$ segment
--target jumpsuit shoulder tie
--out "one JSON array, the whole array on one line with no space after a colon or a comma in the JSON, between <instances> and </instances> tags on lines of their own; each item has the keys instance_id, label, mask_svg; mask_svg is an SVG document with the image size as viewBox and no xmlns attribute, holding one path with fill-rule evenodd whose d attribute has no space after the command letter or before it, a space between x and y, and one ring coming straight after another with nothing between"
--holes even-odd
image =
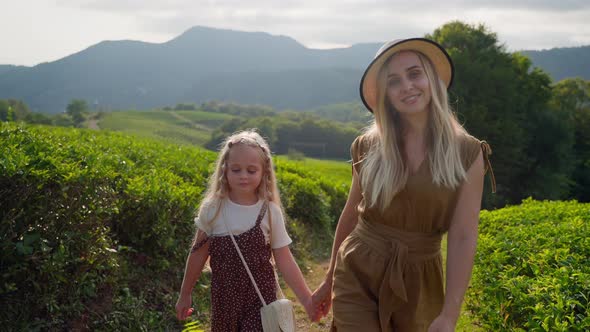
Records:
<instances>
[{"instance_id":1,"label":"jumpsuit shoulder tie","mask_svg":"<svg viewBox=\"0 0 590 332\"><path fill-rule=\"evenodd\" d=\"M492 153L492 150L489 144L485 141L481 141L481 147L483 155L485 165L485 169L484 172L490 171L491 184L492 188L492 193L496 193L496 182L495 178L491 164L489 157Z\"/></svg>"}]
</instances>

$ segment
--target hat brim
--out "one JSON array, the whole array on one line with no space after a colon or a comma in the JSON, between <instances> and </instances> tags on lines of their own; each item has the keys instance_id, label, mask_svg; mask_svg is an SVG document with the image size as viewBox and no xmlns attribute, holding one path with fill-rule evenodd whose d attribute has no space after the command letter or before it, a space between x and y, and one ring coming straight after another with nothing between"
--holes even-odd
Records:
<instances>
[{"instance_id":1,"label":"hat brim","mask_svg":"<svg viewBox=\"0 0 590 332\"><path fill-rule=\"evenodd\" d=\"M428 39L422 38L413 38L409 39L405 39L393 42L378 54L372 62L368 66L360 82L360 95L363 102L369 111L373 113L377 104L377 75L384 62L393 54L402 51L416 51L421 53L430 59L439 77L446 85L448 90L452 84L454 73L454 67L451 58L444 48L437 43Z\"/></svg>"}]
</instances>

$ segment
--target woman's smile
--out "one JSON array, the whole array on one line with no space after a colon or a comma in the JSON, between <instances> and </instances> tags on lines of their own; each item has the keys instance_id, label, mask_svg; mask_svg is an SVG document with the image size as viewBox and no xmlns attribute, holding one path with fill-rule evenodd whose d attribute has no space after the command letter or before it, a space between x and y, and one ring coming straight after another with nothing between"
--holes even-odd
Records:
<instances>
[{"instance_id":1,"label":"woman's smile","mask_svg":"<svg viewBox=\"0 0 590 332\"><path fill-rule=\"evenodd\" d=\"M417 101L421 94L417 93L419 94L416 94L403 98L402 101L407 104L411 105L417 102Z\"/></svg>"}]
</instances>

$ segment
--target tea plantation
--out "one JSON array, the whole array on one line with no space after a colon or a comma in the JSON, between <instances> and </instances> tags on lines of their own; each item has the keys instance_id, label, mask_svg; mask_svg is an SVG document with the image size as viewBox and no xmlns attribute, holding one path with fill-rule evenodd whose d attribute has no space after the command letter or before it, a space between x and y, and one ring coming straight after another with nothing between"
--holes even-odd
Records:
<instances>
[{"instance_id":1,"label":"tea plantation","mask_svg":"<svg viewBox=\"0 0 590 332\"><path fill-rule=\"evenodd\" d=\"M192 222L216 154L190 145L179 145L112 132L0 123L0 320L3 329L36 331L89 329L99 331L127 330L140 331L181 330L184 326L175 320L174 307L194 226ZM590 329L590 226L590 204L571 201L540 202L528 198L520 205L481 213L479 242L472 281L466 297L466 306L474 325L492 331L581 331ZM346 162L294 161L281 157L276 159L277 173L289 230L294 242L292 249L301 265L329 254L334 226L345 202L350 180L350 167ZM193 298L197 321L206 321L209 303L209 274L205 273L195 289Z\"/></svg>"},{"instance_id":2,"label":"tea plantation","mask_svg":"<svg viewBox=\"0 0 590 332\"><path fill-rule=\"evenodd\" d=\"M491 331L590 331L590 203L550 201L541 202L527 199L521 205L508 207L493 211L482 211L480 221L480 233L473 277L467 298L467 308L471 310L480 325Z\"/></svg>"},{"instance_id":3,"label":"tea plantation","mask_svg":"<svg viewBox=\"0 0 590 332\"><path fill-rule=\"evenodd\" d=\"M111 132L0 123L0 264L2 272L0 287L0 321L8 323L9 330L57 330L87 327L93 330L176 330L182 327L174 319L174 306L182 277L186 256L194 230L193 219L216 154L199 148L162 143L149 139L141 139ZM317 171L304 168L295 163L283 160L276 164L289 231L296 244L292 250L301 264L315 255L325 255L329 250L333 225L346 197L348 184L325 178ZM197 319L205 319L208 305L208 283L206 274L194 293L197 312L204 314Z\"/></svg>"}]
</instances>

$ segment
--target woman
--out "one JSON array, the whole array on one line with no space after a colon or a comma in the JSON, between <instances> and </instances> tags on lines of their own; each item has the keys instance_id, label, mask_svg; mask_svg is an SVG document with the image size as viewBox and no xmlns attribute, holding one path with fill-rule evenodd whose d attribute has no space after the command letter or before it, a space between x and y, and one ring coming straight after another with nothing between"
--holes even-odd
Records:
<instances>
[{"instance_id":1,"label":"woman","mask_svg":"<svg viewBox=\"0 0 590 332\"><path fill-rule=\"evenodd\" d=\"M390 41L380 49L361 80L360 90L363 103L376 116L373 125L352 143L353 179L348 199L337 226L330 266L325 279L313 296L314 304L326 314L333 302L332 331L453 331L460 312L461 305L471 274L477 238L477 228L485 171L490 168L488 157L490 149L487 144L471 136L461 127L448 105L447 91L453 80L453 64L447 52L435 42L421 38ZM448 231L446 287L445 293L440 243L442 235Z\"/></svg>"}]
</instances>

